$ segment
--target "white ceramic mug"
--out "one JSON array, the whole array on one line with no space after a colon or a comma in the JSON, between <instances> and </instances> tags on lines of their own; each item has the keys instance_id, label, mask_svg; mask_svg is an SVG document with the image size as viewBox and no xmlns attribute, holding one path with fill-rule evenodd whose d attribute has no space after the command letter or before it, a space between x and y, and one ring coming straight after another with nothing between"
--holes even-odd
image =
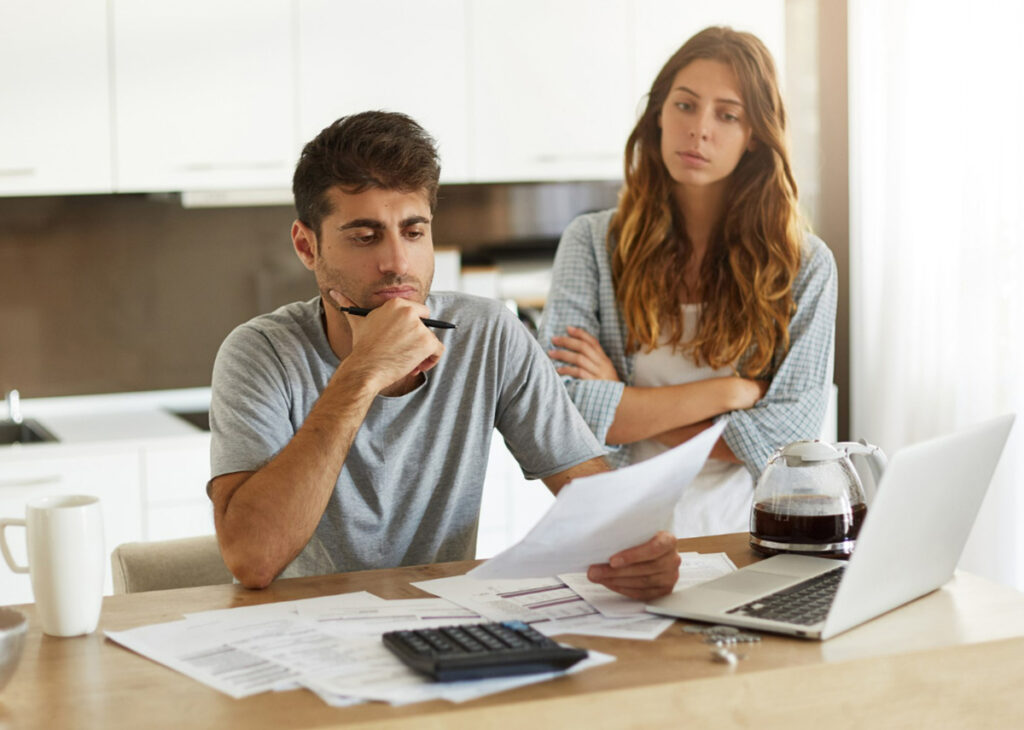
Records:
<instances>
[{"instance_id":1,"label":"white ceramic mug","mask_svg":"<svg viewBox=\"0 0 1024 730\"><path fill-rule=\"evenodd\" d=\"M105 572L105 557L102 512L98 497L83 495L60 495L36 498L27 502L25 519L0 518L0 550L11 569L17 573L30 573L37 612L44 634L63 637L86 634L94 631L99 621ZM5 533L7 526L26 526L29 566L17 565L8 547Z\"/></svg>"}]
</instances>

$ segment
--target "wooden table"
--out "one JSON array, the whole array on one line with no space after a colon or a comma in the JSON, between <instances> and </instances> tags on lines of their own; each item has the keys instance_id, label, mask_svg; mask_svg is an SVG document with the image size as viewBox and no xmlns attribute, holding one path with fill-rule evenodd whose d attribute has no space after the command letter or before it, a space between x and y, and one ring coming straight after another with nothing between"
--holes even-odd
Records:
<instances>
[{"instance_id":1,"label":"wooden table","mask_svg":"<svg viewBox=\"0 0 1024 730\"><path fill-rule=\"evenodd\" d=\"M106 640L101 630L119 630L182 618L183 613L324 595L367 589L387 599L423 596L409 582L462 573L474 563L464 562L278 581L262 592L226 585L107 597L98 631L89 636L59 640L41 634L31 605L19 608L31 618L22 664L0 696L0 728L242 728L413 727L418 728L573 727L819 727L836 728L917 727L1018 727L1024 712L1024 594L968 574L960 574L938 591L824 643L767 635L736 668L710 661L709 648L697 637L680 631L678 622L654 642L588 637L569 637L568 642L615 655L619 661L574 675L458 705L435 701L395 708L379 703L331 709L308 691L266 693L237 701ZM756 561L742 534L679 541L681 550L727 553L738 566Z\"/></svg>"}]
</instances>

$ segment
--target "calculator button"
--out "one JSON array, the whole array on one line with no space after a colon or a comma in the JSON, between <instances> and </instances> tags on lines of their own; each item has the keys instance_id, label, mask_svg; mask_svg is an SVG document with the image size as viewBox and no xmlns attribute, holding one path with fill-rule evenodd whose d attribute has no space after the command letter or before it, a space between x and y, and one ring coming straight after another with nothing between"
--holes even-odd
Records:
<instances>
[{"instance_id":1,"label":"calculator button","mask_svg":"<svg viewBox=\"0 0 1024 730\"><path fill-rule=\"evenodd\" d=\"M506 622L459 625L427 630L385 632L382 639L386 647L411 668L441 681L524 674L565 670L588 655L585 650L562 646L521 622Z\"/></svg>"}]
</instances>

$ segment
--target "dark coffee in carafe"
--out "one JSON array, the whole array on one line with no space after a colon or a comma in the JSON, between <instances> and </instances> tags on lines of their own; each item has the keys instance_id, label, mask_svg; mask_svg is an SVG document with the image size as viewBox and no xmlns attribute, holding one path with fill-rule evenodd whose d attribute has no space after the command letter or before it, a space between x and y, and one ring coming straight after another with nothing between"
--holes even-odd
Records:
<instances>
[{"instance_id":1,"label":"dark coffee in carafe","mask_svg":"<svg viewBox=\"0 0 1024 730\"><path fill-rule=\"evenodd\" d=\"M846 558L852 553L858 533L866 515L866 506L862 503L852 505L848 511L836 513L836 500L816 495L793 495L758 504L753 507L750 547L763 554L795 553L834 558Z\"/></svg>"}]
</instances>

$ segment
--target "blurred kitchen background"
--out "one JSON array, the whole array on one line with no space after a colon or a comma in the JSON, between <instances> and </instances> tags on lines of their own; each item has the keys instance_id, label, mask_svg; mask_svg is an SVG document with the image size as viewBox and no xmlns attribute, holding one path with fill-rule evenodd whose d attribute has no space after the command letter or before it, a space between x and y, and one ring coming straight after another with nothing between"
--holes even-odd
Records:
<instances>
[{"instance_id":1,"label":"blurred kitchen background","mask_svg":"<svg viewBox=\"0 0 1024 730\"><path fill-rule=\"evenodd\" d=\"M231 327L278 305L314 295L312 280L290 250L289 178L301 144L338 116L372 107L406 111L439 139L443 162L442 191L433 234L439 253L439 285L487 294L509 301L529 323L540 309L559 232L575 215L615 205L625 140L657 68L688 36L709 24L725 24L760 35L777 59L790 118L793 161L806 216L836 256L840 276L835 368L839 438L865 438L889 451L1009 411L1024 411L1024 150L1018 130L1024 94L1015 72L1024 66L1024 3L946 0L308 0L0 0L0 390L19 388L27 408L56 414L68 396L193 391L207 386L216 349ZM1017 424L965 554L963 567L1024 589L1024 427ZM506 495L486 505L480 533L501 533L480 555L507 543L532 517L509 529L506 517L522 505L510 476ZM150 509L154 492L142 479L142 522L126 538L186 535ZM51 459L43 446L0 452L0 486L31 455ZM206 516L200 463L187 480ZM164 474L183 461L165 449ZM164 506L184 504L168 485Z\"/></svg>"},{"instance_id":2,"label":"blurred kitchen background","mask_svg":"<svg viewBox=\"0 0 1024 730\"><path fill-rule=\"evenodd\" d=\"M17 387L24 398L209 386L212 363L220 342L234 326L288 302L316 296L315 282L292 251L289 232L295 209L287 205L203 208L183 208L179 193L0 198L0 370L5 388ZM460 288L517 302L527 318L539 310L546 292L551 261L562 227L578 213L614 206L618 182L444 185L433 232L438 248L436 288Z\"/></svg>"},{"instance_id":3,"label":"blurred kitchen background","mask_svg":"<svg viewBox=\"0 0 1024 730\"><path fill-rule=\"evenodd\" d=\"M615 205L624 144L647 86L666 57L694 31L717 21L756 31L775 53L792 110L798 173L807 210L822 225L818 38L823 20L814 0L750 0L722 3L616 0L505 3L475 0L363 3L298 0L143 3L121 0L48 0L30 5L1 0L4 18L0 57L10 56L0 74L6 132L0 136L0 195L0 216L0 389L18 388L24 398L207 386L215 350L230 328L259 313L314 294L312 279L290 250L290 175L301 144L338 116L371 107L407 111L440 140L444 181L433 237L443 254L437 287L458 287L515 301L532 317L543 302L551 259L563 227L578 214ZM837 179L845 178L845 129L835 138ZM449 275L452 254L466 270L466 283ZM837 231L845 229L845 199L835 209ZM840 255L847 245L839 234L825 237Z\"/></svg>"}]
</instances>

